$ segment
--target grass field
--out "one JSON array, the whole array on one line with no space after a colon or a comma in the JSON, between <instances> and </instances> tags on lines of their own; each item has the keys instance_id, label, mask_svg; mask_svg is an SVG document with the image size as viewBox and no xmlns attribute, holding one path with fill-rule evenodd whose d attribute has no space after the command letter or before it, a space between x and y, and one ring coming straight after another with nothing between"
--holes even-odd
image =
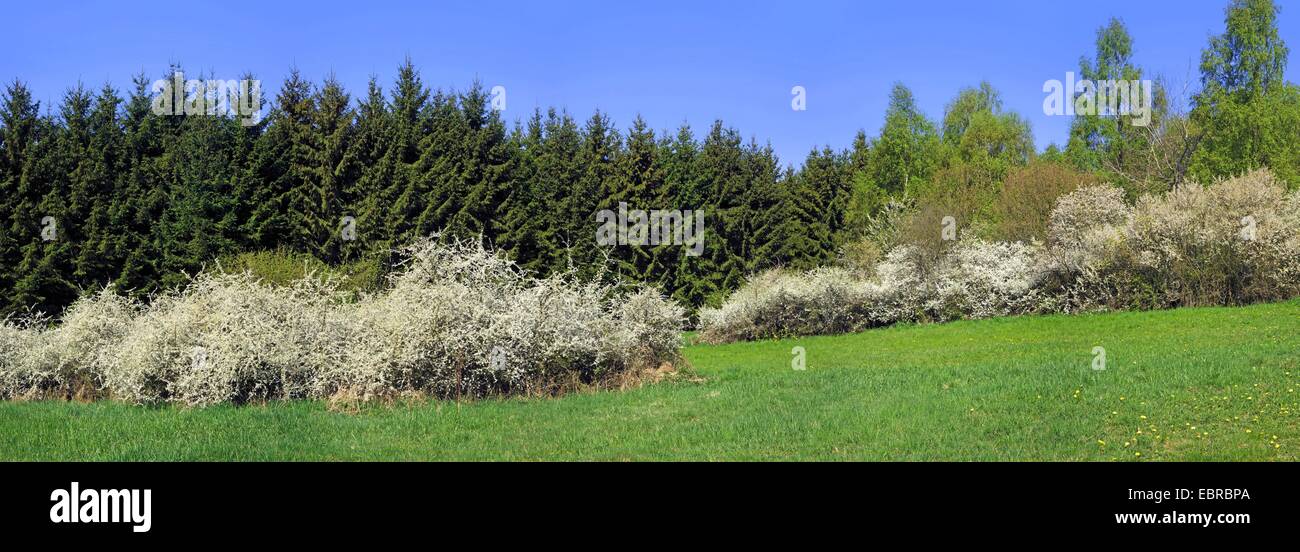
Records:
<instances>
[{"instance_id":1,"label":"grass field","mask_svg":"<svg viewBox=\"0 0 1300 552\"><path fill-rule=\"evenodd\" d=\"M1300 301L1281 304L1095 315L1026 317L874 330L860 334L688 348L686 353L700 381L666 382L627 391L580 393L557 399L492 400L458 405L448 402L369 407L357 414L334 413L317 401L203 409L147 408L115 403L0 403L0 460L418 460L422 459L519 460L1168 460L1297 460L1300 434ZM791 348L805 347L807 370L791 369ZM1092 370L1094 345L1105 347L1106 370Z\"/></svg>"}]
</instances>

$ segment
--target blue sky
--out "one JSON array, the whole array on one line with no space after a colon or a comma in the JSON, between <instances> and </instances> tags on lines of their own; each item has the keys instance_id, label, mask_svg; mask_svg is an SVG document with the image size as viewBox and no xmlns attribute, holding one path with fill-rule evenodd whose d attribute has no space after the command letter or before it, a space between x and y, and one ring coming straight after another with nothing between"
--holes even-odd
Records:
<instances>
[{"instance_id":1,"label":"blue sky","mask_svg":"<svg viewBox=\"0 0 1300 552\"><path fill-rule=\"evenodd\" d=\"M960 88L987 79L1002 92L1006 106L1030 119L1039 148L1064 139L1069 119L1043 115L1043 82L1077 70L1079 56L1092 54L1096 29L1114 15L1123 19L1134 37L1137 63L1177 83L1196 82L1198 58L1210 35L1221 32L1225 0L1055 2L1047 0L986 2L929 0L834 2L605 1L601 2L321 2L165 1L140 0L124 3L23 2L7 7L9 33L0 67L0 80L26 80L44 106L55 104L66 88L79 81L96 89L106 81L126 90L132 75L142 71L157 79L171 62L224 79L252 70L272 94L291 66L318 82L331 71L358 97L372 73L388 88L402 59L410 55L431 87L465 88L477 78L486 86L506 86L508 120L525 119L534 107L562 106L583 120L599 107L623 129L639 112L655 129L674 129L686 120L701 134L718 117L761 143L770 141L785 163L797 163L815 146L847 147L859 128L874 134L881 125L891 83L900 80L913 89L923 110L936 120ZM1280 0L1282 35L1294 52L1300 51L1300 0ZM807 89L807 111L791 110L791 87ZM1288 68L1288 79L1298 81L1297 62Z\"/></svg>"}]
</instances>

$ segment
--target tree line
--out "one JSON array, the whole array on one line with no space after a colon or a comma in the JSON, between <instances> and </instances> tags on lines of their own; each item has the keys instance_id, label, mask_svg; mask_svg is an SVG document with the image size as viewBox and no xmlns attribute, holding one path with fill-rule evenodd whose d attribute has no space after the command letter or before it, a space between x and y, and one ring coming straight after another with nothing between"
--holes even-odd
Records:
<instances>
[{"instance_id":1,"label":"tree line","mask_svg":"<svg viewBox=\"0 0 1300 552\"><path fill-rule=\"evenodd\" d=\"M110 85L93 92L78 84L45 114L29 88L17 79L5 87L0 110L0 314L33 309L56 313L85 291L109 284L138 296L181 284L217 259L246 251L279 250L306 253L328 263L391 262L393 248L430 233L487 240L528 270L544 275L570 271L589 275L611 264L624 279L655 284L685 305L715 304L754 271L776 266L804 269L829 264L865 235L890 203L916 210L962 198L979 219L1003 216L983 207L1007 180L1045 163L1115 182L1136 193L1166 190L1187 179L1210 180L1266 165L1292 185L1300 185L1300 89L1283 79L1288 51L1277 34L1277 9L1270 0L1234 0L1226 11L1225 30L1202 53L1200 88L1184 102L1158 82L1151 125L1136 127L1123 112L1077 116L1066 144L1036 153L1028 121L1004 108L998 91L985 82L959 92L936 122L921 112L906 86L895 84L880 132L859 132L848 149L816 148L796 167L783 165L771 149L718 120L700 134L686 124L673 131L655 131L640 116L620 131L604 112L579 120L561 109L536 110L520 121L507 122L479 84L460 92L430 89L410 59L401 65L389 90L372 78L364 94L354 97L331 76L317 85L292 70L255 125L230 116L155 115L150 80L140 74L125 97ZM596 213L624 203L635 209L690 209L704 212L707 231L702 256L693 257L677 244L604 247L596 242ZM1080 75L1095 80L1145 78L1133 61L1133 41L1119 19L1099 29L1095 54L1080 61Z\"/></svg>"}]
</instances>

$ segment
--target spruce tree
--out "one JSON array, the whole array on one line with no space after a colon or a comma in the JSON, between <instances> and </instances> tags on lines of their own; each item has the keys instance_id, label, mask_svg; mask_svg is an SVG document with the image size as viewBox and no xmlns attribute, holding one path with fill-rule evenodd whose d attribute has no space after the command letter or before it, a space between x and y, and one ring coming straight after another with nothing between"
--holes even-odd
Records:
<instances>
[{"instance_id":1,"label":"spruce tree","mask_svg":"<svg viewBox=\"0 0 1300 552\"><path fill-rule=\"evenodd\" d=\"M707 183L701 178L698 165L699 146L689 125L682 123L671 143L665 147L664 198L672 198L674 207L683 211L692 211L692 220L683 223L695 224L693 218L696 213L703 211L705 224L712 222L706 209ZM694 307L702 304L705 298L712 292L711 283L705 278L707 257L687 255L686 246L661 245L655 249L656 258L655 265L663 267L663 276L660 281L666 292L681 303ZM704 240L704 252L708 252L711 238L706 228L705 235L696 238Z\"/></svg>"},{"instance_id":2,"label":"spruce tree","mask_svg":"<svg viewBox=\"0 0 1300 552\"><path fill-rule=\"evenodd\" d=\"M603 182L600 207L617 213L622 203L628 212L636 211L648 217L639 221L627 220L626 244L614 249L612 257L616 261L619 272L638 281L650 278L648 271L653 262L649 213L653 210L670 210L670 206L657 203L664 178L659 158L658 144L653 131L649 129L643 118L637 116L628 130L624 144L615 162L616 168L614 174Z\"/></svg>"},{"instance_id":3,"label":"spruce tree","mask_svg":"<svg viewBox=\"0 0 1300 552\"><path fill-rule=\"evenodd\" d=\"M493 242L506 230L501 220L501 205L510 192L517 149L509 139L499 112L489 106L489 100L480 83L475 82L469 91L461 97L460 105L466 132L462 135L461 154L464 158L462 172L464 194L462 206L452 221L452 232L468 236L480 236Z\"/></svg>"},{"instance_id":4,"label":"spruce tree","mask_svg":"<svg viewBox=\"0 0 1300 552\"><path fill-rule=\"evenodd\" d=\"M11 291L20 275L18 266L23 257L23 249L34 237L39 220L33 220L35 200L22 194L28 190L22 185L29 162L31 151L43 127L39 114L39 103L34 100L29 89L23 82L16 80L6 86L0 104L0 290L4 290L4 296L0 296L0 317L21 307L12 303Z\"/></svg>"},{"instance_id":5,"label":"spruce tree","mask_svg":"<svg viewBox=\"0 0 1300 552\"><path fill-rule=\"evenodd\" d=\"M745 247L746 273L751 274L772 267L785 265L790 262L785 244L791 231L800 231L790 227L789 199L779 180L780 172L777 160L770 144L760 147L752 142L745 148L744 167L748 184L744 197L747 234Z\"/></svg>"},{"instance_id":6,"label":"spruce tree","mask_svg":"<svg viewBox=\"0 0 1300 552\"><path fill-rule=\"evenodd\" d=\"M248 170L252 185L249 214L241 222L245 240L255 249L289 248L305 251L311 234L305 232L310 226L302 221L300 215L303 203L309 195L307 188L315 155L313 144L312 127L313 100L311 86L294 68L283 83L266 121L266 130L256 141Z\"/></svg>"},{"instance_id":7,"label":"spruce tree","mask_svg":"<svg viewBox=\"0 0 1300 552\"><path fill-rule=\"evenodd\" d=\"M434 155L439 159L425 159L421 151L430 149L433 118L430 111L445 111L446 107L430 105L431 92L424 84L409 57L399 69L391 100L390 132L392 143L389 152L394 173L386 194L393 202L388 212L386 234L397 244L404 243L419 232L417 226L425 209L426 199L433 187L424 182L426 176L439 176L428 167L442 160L442 155ZM440 97L434 100L439 104L445 104L446 100Z\"/></svg>"},{"instance_id":8,"label":"spruce tree","mask_svg":"<svg viewBox=\"0 0 1300 552\"><path fill-rule=\"evenodd\" d=\"M421 141L418 161L410 168L413 181L398 199L399 210L410 218L411 230L400 236L403 241L441 231L455 237L468 237L465 227L453 226L464 205L469 186L466 173L467 154L464 149L466 145L467 124L459 103L459 95L440 92L433 95L429 108L429 129Z\"/></svg>"},{"instance_id":9,"label":"spruce tree","mask_svg":"<svg viewBox=\"0 0 1300 552\"><path fill-rule=\"evenodd\" d=\"M134 78L135 87L127 102L123 121L125 144L125 171L119 179L112 219L124 258L114 282L119 291L138 296L144 296L156 290L161 280L160 249L161 245L154 235L169 198L166 180L170 158L163 155L165 146L172 141L173 125L168 121L169 117L152 113L149 80L142 74Z\"/></svg>"},{"instance_id":10,"label":"spruce tree","mask_svg":"<svg viewBox=\"0 0 1300 552\"><path fill-rule=\"evenodd\" d=\"M119 175L123 173L125 158L124 135L119 114L122 100L110 86L105 85L96 99L89 126L89 144L85 173L72 190L75 204L85 203L82 241L76 261L75 277L82 286L99 287L115 279L126 255L126 250L116 236L119 229L112 224L114 200L118 198Z\"/></svg>"},{"instance_id":11,"label":"spruce tree","mask_svg":"<svg viewBox=\"0 0 1300 552\"><path fill-rule=\"evenodd\" d=\"M707 215L707 231L703 257L707 257L708 263L701 263L700 283L707 292L704 301L710 304L718 304L728 290L738 288L743 282L747 273L748 235L752 230L751 214L744 202L747 181L740 136L736 130L725 127L721 121L715 121L704 141L699 155L697 169L707 188L703 208Z\"/></svg>"},{"instance_id":12,"label":"spruce tree","mask_svg":"<svg viewBox=\"0 0 1300 552\"><path fill-rule=\"evenodd\" d=\"M834 237L834 231L842 227L851 189L847 165L841 155L826 147L821 150L813 150L805 160L795 189L796 203L801 210L810 211L817 214L816 218L800 222L805 226L805 233L810 243L798 249L800 255L795 260L797 266L804 267L831 262L834 257L837 246Z\"/></svg>"},{"instance_id":13,"label":"spruce tree","mask_svg":"<svg viewBox=\"0 0 1300 552\"><path fill-rule=\"evenodd\" d=\"M539 264L549 267L548 273L562 272L572 267L575 260L585 262L585 258L574 258L573 254L586 226L594 227L594 218L589 220L586 205L591 198L578 197L578 188L583 177L583 136L575 120L567 113L549 109L544 124L544 135L539 154L535 157L536 185L534 189L539 198L539 203L547 207L539 214L537 239L538 248L544 258Z\"/></svg>"},{"instance_id":14,"label":"spruce tree","mask_svg":"<svg viewBox=\"0 0 1300 552\"><path fill-rule=\"evenodd\" d=\"M367 97L358 105L355 135L347 151L348 164L358 170L347 195L350 199L345 215L354 217L355 239L343 242L340 253L341 258L349 260L359 258L369 253L381 253L391 250L394 246L386 223L393 200L389 193L393 191L390 186L396 175L396 157L392 154L394 139L388 103L378 82L372 77L368 84Z\"/></svg>"},{"instance_id":15,"label":"spruce tree","mask_svg":"<svg viewBox=\"0 0 1300 552\"><path fill-rule=\"evenodd\" d=\"M823 264L829 257L828 244L834 243L823 215L825 207L817 185L812 182L813 176L804 167L797 171L792 168L782 172L778 183L782 202L774 211L764 215L779 218L780 224L776 228L779 238L771 249L772 266L783 266L800 270L807 270ZM816 155L815 150L809 155Z\"/></svg>"},{"instance_id":16,"label":"spruce tree","mask_svg":"<svg viewBox=\"0 0 1300 552\"><path fill-rule=\"evenodd\" d=\"M75 278L75 261L83 230L80 225L89 209L90 196L84 192L89 176L86 164L89 141L90 112L93 101L90 93L79 84L66 92L59 107L58 121L46 120L50 130L49 139L37 142L41 147L31 152L35 157L27 168L19 187L20 204L16 217L26 239L14 284L14 305L55 315L79 295L78 283ZM79 188L77 196L73 197L73 188Z\"/></svg>"},{"instance_id":17,"label":"spruce tree","mask_svg":"<svg viewBox=\"0 0 1300 552\"><path fill-rule=\"evenodd\" d=\"M511 148L517 152L512 170L513 179L505 197L502 201L498 225L500 229L496 244L522 268L542 275L547 271L548 253L543 250L542 235L544 231L543 226L549 223L547 197L539 175L539 165L542 159L544 137L541 111L536 109L522 129L517 125L510 138Z\"/></svg>"},{"instance_id":18,"label":"spruce tree","mask_svg":"<svg viewBox=\"0 0 1300 552\"><path fill-rule=\"evenodd\" d=\"M175 287L185 285L193 274L210 266L213 261L237 251L241 240L234 185L239 167L235 166L236 158L233 148L241 124L230 116L199 115L179 115L179 133L166 144L164 156L170 158L170 171L166 176L169 193L166 206L155 228L154 239L158 240L163 287Z\"/></svg>"},{"instance_id":19,"label":"spruce tree","mask_svg":"<svg viewBox=\"0 0 1300 552\"><path fill-rule=\"evenodd\" d=\"M599 247L596 242L596 214L602 202L602 192L616 173L616 160L621 147L620 137L607 115L598 111L587 121L582 134L582 143L578 158L579 174L575 182L562 190L561 209L567 218L562 221L564 256L575 268L588 269L605 262L605 256L618 254L609 247Z\"/></svg>"},{"instance_id":20,"label":"spruce tree","mask_svg":"<svg viewBox=\"0 0 1300 552\"><path fill-rule=\"evenodd\" d=\"M326 262L333 263L340 259L345 237L350 239L352 234L344 235L343 220L347 205L352 204L352 197L347 197L358 170L347 155L354 130L354 115L350 106L351 98L331 75L307 105L311 110L309 132L306 136L312 143L308 151L310 158L303 184L295 194L295 233L303 239L303 250Z\"/></svg>"}]
</instances>

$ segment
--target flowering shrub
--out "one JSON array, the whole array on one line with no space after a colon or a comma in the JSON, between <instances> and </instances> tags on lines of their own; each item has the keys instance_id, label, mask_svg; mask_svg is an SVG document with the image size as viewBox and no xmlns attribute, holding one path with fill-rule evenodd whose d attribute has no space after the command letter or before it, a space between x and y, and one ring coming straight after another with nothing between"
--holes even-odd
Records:
<instances>
[{"instance_id":1,"label":"flowering shrub","mask_svg":"<svg viewBox=\"0 0 1300 552\"><path fill-rule=\"evenodd\" d=\"M1164 196L1147 196L1139 199L1128 229L1128 248L1133 252L1134 260L1148 276L1147 283L1161 293L1166 305L1196 305L1237 304L1288 297L1300 290L1293 275L1300 256L1296 238L1300 231L1295 210L1296 194L1287 197L1284 184L1267 171L1254 172L1208 186L1191 183L1178 187Z\"/></svg>"},{"instance_id":2,"label":"flowering shrub","mask_svg":"<svg viewBox=\"0 0 1300 552\"><path fill-rule=\"evenodd\" d=\"M1051 257L1052 269L1072 273L1078 273L1107 263L1114 250L1122 241L1125 228L1131 216L1131 208L1125 203L1123 190L1118 187L1109 185L1086 186L1059 198L1049 217L1048 230L1048 243L1051 247L1047 252Z\"/></svg>"},{"instance_id":3,"label":"flowering shrub","mask_svg":"<svg viewBox=\"0 0 1300 552\"><path fill-rule=\"evenodd\" d=\"M804 274L777 272L761 274L732 295L720 308L701 310L701 338L711 342L811 334L839 333L892 323L990 317L1014 314L1244 303L1300 296L1300 191L1286 195L1284 185L1265 170L1206 186L1187 184L1164 195L1141 197L1134 208L1125 203L1122 189L1104 185L1088 185L1060 197L1048 218L1047 243L988 242L965 232L957 243L937 251L907 243L893 248L876 264L873 278L834 269L821 269Z\"/></svg>"},{"instance_id":4,"label":"flowering shrub","mask_svg":"<svg viewBox=\"0 0 1300 552\"><path fill-rule=\"evenodd\" d=\"M56 393L69 398L75 395L86 398L92 397L101 385L101 376L110 360L110 349L118 343L125 333L135 309L129 301L106 289L69 307L60 326L49 328L46 320L38 318L0 323L0 392L6 396Z\"/></svg>"},{"instance_id":5,"label":"flowering shrub","mask_svg":"<svg viewBox=\"0 0 1300 552\"><path fill-rule=\"evenodd\" d=\"M820 268L803 274L774 269L760 274L735 293L719 308L705 308L700 311L701 339L707 342L717 342L771 338L812 333L838 333L856 331L871 324L871 315L866 306L872 303L870 299L876 291L873 286L853 278L849 272L840 268Z\"/></svg>"},{"instance_id":6,"label":"flowering shrub","mask_svg":"<svg viewBox=\"0 0 1300 552\"><path fill-rule=\"evenodd\" d=\"M53 329L10 321L0 324L0 393L12 398L85 382L111 397L137 403L173 402L191 405L292 398L325 398L340 394L364 398L416 392L441 397L556 391L576 383L594 383L677 358L683 310L651 289L630 290L563 277L534 280L507 260L476 244L427 240L406 249L406 262L381 292L356 295L340 290L337 281L308 275L289 286L271 286L247 273L203 273L182 291L158 297L146 306L138 306L108 291L81 299Z\"/></svg>"},{"instance_id":7,"label":"flowering shrub","mask_svg":"<svg viewBox=\"0 0 1300 552\"><path fill-rule=\"evenodd\" d=\"M1281 215L1270 222L1278 226L1276 230L1270 229L1277 247L1283 251L1291 252L1290 259L1282 263L1276 275L1277 281L1290 282L1291 287L1290 294L1300 293L1295 287L1300 286L1300 233L1294 230L1300 228L1300 189L1291 193L1281 207Z\"/></svg>"},{"instance_id":8,"label":"flowering shrub","mask_svg":"<svg viewBox=\"0 0 1300 552\"><path fill-rule=\"evenodd\" d=\"M310 395L323 363L338 349L338 330L330 312L334 291L332 283L303 279L291 287L269 286L246 274L203 274L182 292L158 298L132 321L121 343L110 351L111 360L104 374L106 388L114 397L137 403L172 401L193 405Z\"/></svg>"},{"instance_id":9,"label":"flowering shrub","mask_svg":"<svg viewBox=\"0 0 1300 552\"><path fill-rule=\"evenodd\" d=\"M1036 247L1019 243L1006 244L977 241L959 243L943 260L932 278L924 274L925 258L907 245L893 249L878 266L875 280L864 280L841 268L820 268L804 274L778 270L762 273L729 297L719 309L701 309L701 340L713 343L815 334L844 333L893 323L957 318L962 316L985 317L1023 312L1035 305Z\"/></svg>"},{"instance_id":10,"label":"flowering shrub","mask_svg":"<svg viewBox=\"0 0 1300 552\"><path fill-rule=\"evenodd\" d=\"M19 396L25 391L36 388L40 385L36 378L36 372L30 368L29 356L39 345L36 337L40 334L29 327L29 321L7 319L0 322L0 396L9 397Z\"/></svg>"},{"instance_id":11,"label":"flowering shrub","mask_svg":"<svg viewBox=\"0 0 1300 552\"><path fill-rule=\"evenodd\" d=\"M1037 286L1042 276L1040 245L1019 242L990 242L974 239L959 243L947 258L936 279L934 298L936 318L983 318L1024 313L1035 308L1038 297Z\"/></svg>"},{"instance_id":12,"label":"flowering shrub","mask_svg":"<svg viewBox=\"0 0 1300 552\"><path fill-rule=\"evenodd\" d=\"M882 262L877 265L875 277L872 283L876 292L875 301L869 310L873 322L877 325L915 321L925 318L932 280L926 270L928 263L927 255L920 248L905 244L890 251Z\"/></svg>"}]
</instances>

